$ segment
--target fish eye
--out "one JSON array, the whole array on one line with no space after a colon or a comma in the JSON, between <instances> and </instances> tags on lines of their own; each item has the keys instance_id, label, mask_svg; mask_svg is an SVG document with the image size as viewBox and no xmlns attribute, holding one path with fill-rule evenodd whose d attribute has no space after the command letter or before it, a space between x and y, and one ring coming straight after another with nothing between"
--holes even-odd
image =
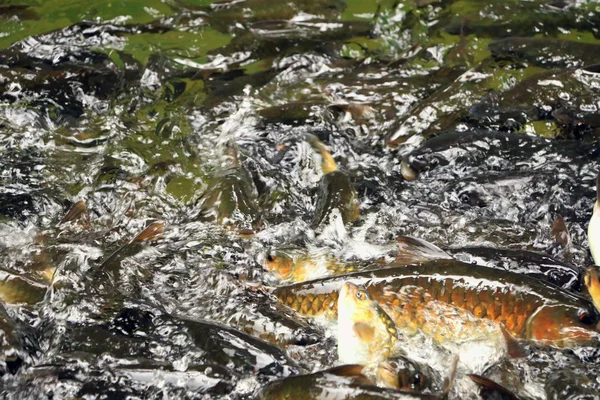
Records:
<instances>
[{"instance_id":1,"label":"fish eye","mask_svg":"<svg viewBox=\"0 0 600 400\"><path fill-rule=\"evenodd\" d=\"M414 376L414 378L412 384L412 388L415 389L420 387L423 382L423 378L421 374L420 373L416 373Z\"/></svg>"},{"instance_id":2,"label":"fish eye","mask_svg":"<svg viewBox=\"0 0 600 400\"><path fill-rule=\"evenodd\" d=\"M274 262L276 258L274 254L273 253L269 253L266 258L268 262Z\"/></svg>"},{"instance_id":3,"label":"fish eye","mask_svg":"<svg viewBox=\"0 0 600 400\"><path fill-rule=\"evenodd\" d=\"M366 294L362 291L358 291L356 294L356 297L360 300L364 300L366 298Z\"/></svg>"},{"instance_id":4,"label":"fish eye","mask_svg":"<svg viewBox=\"0 0 600 400\"><path fill-rule=\"evenodd\" d=\"M585 324L586 325L592 325L594 322L593 318L588 311L582 310L581 309L578 313L578 317L581 323Z\"/></svg>"}]
</instances>

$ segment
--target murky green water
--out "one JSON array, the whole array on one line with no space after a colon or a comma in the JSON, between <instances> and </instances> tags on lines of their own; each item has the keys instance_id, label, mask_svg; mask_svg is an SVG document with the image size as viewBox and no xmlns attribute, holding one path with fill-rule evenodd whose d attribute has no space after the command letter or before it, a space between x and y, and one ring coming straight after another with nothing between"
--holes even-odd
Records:
<instances>
[{"instance_id":1,"label":"murky green water","mask_svg":"<svg viewBox=\"0 0 600 400\"><path fill-rule=\"evenodd\" d=\"M430 241L462 261L529 275L589 299L581 281L585 268L593 263L588 250L587 226L594 205L600 130L600 3L589 1L456 1L446 0L378 1L340 0L114 1L0 1L0 298L2 394L6 398L255 398L264 386L277 379L324 370L337 365L337 330L323 321L314 321L280 304L270 291L282 283L262 265L272 249L292 248L351 264L387 260L399 234ZM559 350L525 343L527 356L515 359L462 348L450 399L487 398L464 374L479 374L499 382L524 399L598 399L598 343ZM453 352L406 342L405 353L430 369L428 393L440 394ZM305 396L316 396L308 389L332 384L310 377L288 381ZM565 219L571 243L558 246L551 229L558 216ZM398 398L399 392L368 389L367 398ZM332 385L357 389L337 377ZM152 223L155 230L142 237L135 237Z\"/></svg>"}]
</instances>

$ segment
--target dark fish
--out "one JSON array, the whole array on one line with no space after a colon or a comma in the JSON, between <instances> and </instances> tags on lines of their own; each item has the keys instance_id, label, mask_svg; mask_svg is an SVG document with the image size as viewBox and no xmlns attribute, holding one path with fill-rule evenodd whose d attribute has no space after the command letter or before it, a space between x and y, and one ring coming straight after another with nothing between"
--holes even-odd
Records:
<instances>
[{"instance_id":1,"label":"dark fish","mask_svg":"<svg viewBox=\"0 0 600 400\"><path fill-rule=\"evenodd\" d=\"M534 136L495 131L472 130L464 132L447 132L434 137L428 140L405 157L404 161L413 169L419 172L453 164L453 174L473 167L479 170L493 170L498 168L498 164L509 166L517 166L516 170L530 170L536 166L535 159L543 160L543 165L547 168L554 166L581 164L586 160L597 158L600 154L599 148L596 144L588 145L573 141L559 141L553 142ZM557 153L561 153L561 157L555 157ZM494 163L488 165L489 160Z\"/></svg>"},{"instance_id":2,"label":"dark fish","mask_svg":"<svg viewBox=\"0 0 600 400\"><path fill-rule=\"evenodd\" d=\"M561 262L547 255L524 250L506 249L476 246L457 248L448 248L442 249L424 240L407 236L399 236L396 241L398 245L398 253L393 264L397 266L441 259L453 259L469 264L514 272L534 277L573 291L579 291L581 286L580 281L582 271L574 265Z\"/></svg>"},{"instance_id":3,"label":"dark fish","mask_svg":"<svg viewBox=\"0 0 600 400\"><path fill-rule=\"evenodd\" d=\"M345 365L311 374L295 376L272 382L260 392L258 398L262 400L300 400L327 399L331 400L374 399L406 400L419 399L440 399L440 396L379 388L375 386L361 373L363 368L359 365Z\"/></svg>"},{"instance_id":4,"label":"dark fish","mask_svg":"<svg viewBox=\"0 0 600 400\"><path fill-rule=\"evenodd\" d=\"M260 222L259 210L257 200L257 191L250 175L242 165L237 165L226 169L220 174L213 179L208 189L201 197L199 203L200 216L205 219L227 227L243 230L252 230L257 228Z\"/></svg>"},{"instance_id":5,"label":"dark fish","mask_svg":"<svg viewBox=\"0 0 600 400\"><path fill-rule=\"evenodd\" d=\"M93 268L91 272L92 277L102 275L109 278L109 281L114 282L117 277L122 260L126 258L134 255L141 251L143 247L142 243L154 239L164 231L164 223L161 221L157 221L152 223L138 234L134 238L117 249L98 266Z\"/></svg>"},{"instance_id":6,"label":"dark fish","mask_svg":"<svg viewBox=\"0 0 600 400\"><path fill-rule=\"evenodd\" d=\"M344 224L357 220L360 215L360 205L357 193L349 177L343 171L336 171L323 175L319 184L314 216L311 223L313 227L319 226L330 214L336 208L340 211Z\"/></svg>"},{"instance_id":7,"label":"dark fish","mask_svg":"<svg viewBox=\"0 0 600 400\"><path fill-rule=\"evenodd\" d=\"M593 64L600 62L600 45L573 41L561 40L554 38L536 38L510 37L489 44L489 48L495 58L509 58L527 61L537 66L555 68L567 68L580 67Z\"/></svg>"},{"instance_id":8,"label":"dark fish","mask_svg":"<svg viewBox=\"0 0 600 400\"><path fill-rule=\"evenodd\" d=\"M581 287L581 280L582 270L576 266L559 261L550 256L530 251L523 250L503 249L484 247L464 247L462 248L450 248L444 249L456 259L462 262L484 266L513 272L534 277L551 283L568 290L579 291Z\"/></svg>"},{"instance_id":9,"label":"dark fish","mask_svg":"<svg viewBox=\"0 0 600 400\"><path fill-rule=\"evenodd\" d=\"M8 313L2 302L0 302L0 338L2 339L0 343L0 377L7 372L13 374L17 373L22 366L32 364L41 351L35 335L32 329L19 321L15 321Z\"/></svg>"}]
</instances>

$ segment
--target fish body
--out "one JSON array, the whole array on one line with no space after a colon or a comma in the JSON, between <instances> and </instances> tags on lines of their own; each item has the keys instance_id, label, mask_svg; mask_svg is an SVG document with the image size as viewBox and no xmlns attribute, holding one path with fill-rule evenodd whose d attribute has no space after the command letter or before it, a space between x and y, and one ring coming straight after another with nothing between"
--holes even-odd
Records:
<instances>
[{"instance_id":1,"label":"fish body","mask_svg":"<svg viewBox=\"0 0 600 400\"><path fill-rule=\"evenodd\" d=\"M338 357L341 363L361 364L365 365L384 360L391 355L397 338L397 331L394 323L377 302L373 300L366 290L346 281L341 288L338 300Z\"/></svg>"},{"instance_id":2,"label":"fish body","mask_svg":"<svg viewBox=\"0 0 600 400\"><path fill-rule=\"evenodd\" d=\"M598 339L598 314L592 303L583 298L536 279L514 273L483 267L474 268L470 265L453 260L436 260L416 265L355 273L276 288L273 293L281 302L303 314L311 316L321 316L332 319L336 318L338 294L346 281L364 286L369 294L391 318L401 333L416 333L420 330L440 342L473 338L477 334L487 335L500 326L515 338L529 340L544 344L563 347L579 343L588 343Z\"/></svg>"}]
</instances>

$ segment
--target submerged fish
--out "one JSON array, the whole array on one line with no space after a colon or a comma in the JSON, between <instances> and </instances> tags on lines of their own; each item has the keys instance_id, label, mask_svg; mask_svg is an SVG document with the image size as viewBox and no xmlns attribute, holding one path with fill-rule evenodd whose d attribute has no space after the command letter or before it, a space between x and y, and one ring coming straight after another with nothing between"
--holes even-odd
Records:
<instances>
[{"instance_id":1,"label":"submerged fish","mask_svg":"<svg viewBox=\"0 0 600 400\"><path fill-rule=\"evenodd\" d=\"M489 48L492 54L496 58L507 58L521 59L530 62L534 65L545 67L553 67L564 68L581 67L592 64L597 63L598 59L597 55L600 48L597 44L591 44L573 41L561 40L554 38L540 38L510 37L489 44Z\"/></svg>"},{"instance_id":2,"label":"submerged fish","mask_svg":"<svg viewBox=\"0 0 600 400\"><path fill-rule=\"evenodd\" d=\"M383 360L391 355L397 338L397 331L394 323L377 302L373 300L366 290L346 281L342 286L339 294L338 303L338 359L343 363L369 364Z\"/></svg>"},{"instance_id":3,"label":"submerged fish","mask_svg":"<svg viewBox=\"0 0 600 400\"><path fill-rule=\"evenodd\" d=\"M472 246L474 247L467 247L448 249L444 249L457 260L467 263L480 265L497 269L511 271L517 273L534 277L554 284L564 289L579 291L580 285L581 269L573 265L559 261L548 255L525 250L515 249L499 249L488 247Z\"/></svg>"},{"instance_id":4,"label":"submerged fish","mask_svg":"<svg viewBox=\"0 0 600 400\"><path fill-rule=\"evenodd\" d=\"M229 168L216 177L208 189L202 196L200 200L200 213L204 219L229 227L236 227L239 229L251 230L256 229L260 222L257 196L257 191L250 175L242 165Z\"/></svg>"},{"instance_id":5,"label":"submerged fish","mask_svg":"<svg viewBox=\"0 0 600 400\"><path fill-rule=\"evenodd\" d=\"M485 399L512 400L521 400L516 395L509 390L503 386L495 382L490 379L480 375L472 374L466 375L475 383L479 386L479 390L482 397Z\"/></svg>"},{"instance_id":6,"label":"submerged fish","mask_svg":"<svg viewBox=\"0 0 600 400\"><path fill-rule=\"evenodd\" d=\"M362 374L363 366L359 365L344 365L310 374L289 377L272 382L259 393L258 398L264 400L304 400L325 399L329 400L376 399L400 400L427 399L439 399L443 397L435 395L387 389L374 386L371 381Z\"/></svg>"},{"instance_id":7,"label":"submerged fish","mask_svg":"<svg viewBox=\"0 0 600 400\"><path fill-rule=\"evenodd\" d=\"M582 343L589 343L599 338L598 324L599 316L592 303L585 299L533 278L514 273L483 267L474 268L470 265L453 260L437 260L417 265L355 273L276 288L273 293L284 304L305 315L326 317L332 319L336 317L338 294L345 282L363 285L369 294L393 320L400 332L408 334L422 332L432 336L437 342L472 340L478 335L484 337L501 328L515 338L561 347Z\"/></svg>"},{"instance_id":8,"label":"submerged fish","mask_svg":"<svg viewBox=\"0 0 600 400\"><path fill-rule=\"evenodd\" d=\"M340 211L342 218L344 224L355 221L360 217L360 203L355 189L347 174L339 170L324 175L321 179L318 190L318 195L315 207L315 214L311 222L313 227L320 225L331 213L336 208Z\"/></svg>"},{"instance_id":9,"label":"submerged fish","mask_svg":"<svg viewBox=\"0 0 600 400\"><path fill-rule=\"evenodd\" d=\"M312 148L320 154L321 158L321 169L324 174L319 183L316 205L315 206L315 214L311 222L313 227L317 227L329 216L333 209L337 208L341 213L344 224L358 220L360 213L360 205L356 191L350 179L346 173L339 170L333 157L324 144L312 135L308 135L307 139Z\"/></svg>"},{"instance_id":10,"label":"submerged fish","mask_svg":"<svg viewBox=\"0 0 600 400\"><path fill-rule=\"evenodd\" d=\"M300 282L323 277L371 269L378 269L385 265L381 262L377 261L355 262L344 262L339 260L331 254L321 253L312 253L305 250L292 248L288 249L282 248L269 251L263 258L261 263L266 269L274 274L280 280L295 282Z\"/></svg>"},{"instance_id":11,"label":"submerged fish","mask_svg":"<svg viewBox=\"0 0 600 400\"><path fill-rule=\"evenodd\" d=\"M13 304L23 303L30 304L34 304L43 300L47 290L47 286L8 272L0 270L0 299L6 303Z\"/></svg>"}]
</instances>

